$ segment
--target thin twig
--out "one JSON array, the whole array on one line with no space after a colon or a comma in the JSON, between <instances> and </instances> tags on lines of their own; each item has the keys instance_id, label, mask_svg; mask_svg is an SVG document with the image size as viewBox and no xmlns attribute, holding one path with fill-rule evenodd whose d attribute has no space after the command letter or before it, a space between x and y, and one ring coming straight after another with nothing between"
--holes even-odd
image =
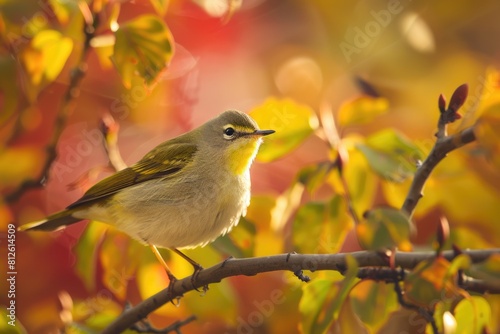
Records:
<instances>
[{"instance_id":1,"label":"thin twig","mask_svg":"<svg viewBox=\"0 0 500 334\"><path fill-rule=\"evenodd\" d=\"M465 129L453 135L448 135L447 130L448 124L452 123L461 118L458 109L464 104L468 94L468 84L463 84L454 91L448 106L446 106L446 98L441 94L438 99L438 107L440 114L437 126L438 130L435 135L437 139L435 144L425 161L419 166L416 172L411 186L401 210L407 213L411 217L419 200L423 195L422 191L425 183L433 170L442 159L450 152L467 144L476 140L474 132L474 126Z\"/></svg>"},{"instance_id":2,"label":"thin twig","mask_svg":"<svg viewBox=\"0 0 500 334\"><path fill-rule=\"evenodd\" d=\"M170 325L164 328L156 328L152 326L149 322L144 322L142 321L135 324L132 328L139 333L158 334L166 334L171 332L180 333L180 329L184 326L196 320L196 316L192 315L191 316L183 320L176 321Z\"/></svg>"},{"instance_id":3,"label":"thin twig","mask_svg":"<svg viewBox=\"0 0 500 334\"><path fill-rule=\"evenodd\" d=\"M400 281L400 275L396 273L393 279L394 286L394 290L397 296L399 304L405 308L413 310L417 312L425 318L431 325L434 334L438 334L439 333L437 325L431 311L408 302L404 298L404 294L399 283Z\"/></svg>"},{"instance_id":4,"label":"thin twig","mask_svg":"<svg viewBox=\"0 0 500 334\"><path fill-rule=\"evenodd\" d=\"M117 144L119 125L110 114L105 114L101 121L101 131L103 135L104 139L104 145L110 164L115 171L119 171L124 169L128 167L123 160L118 147Z\"/></svg>"},{"instance_id":5,"label":"thin twig","mask_svg":"<svg viewBox=\"0 0 500 334\"><path fill-rule=\"evenodd\" d=\"M74 103L80 92L80 87L87 70L87 59L90 49L90 41L94 36L99 20L96 14L92 23L86 23L84 27L84 32L85 38L83 47L79 62L70 73L70 82L61 102L60 109L55 120L54 129L50 140L46 147L47 156L40 175L37 178L24 180L19 187L4 197L7 203L11 203L17 201L27 190L41 187L46 183L49 177L51 167L57 156L56 146L63 131L68 118L74 108Z\"/></svg>"},{"instance_id":6,"label":"thin twig","mask_svg":"<svg viewBox=\"0 0 500 334\"><path fill-rule=\"evenodd\" d=\"M285 270L294 272L300 269L313 271L320 270L333 270L341 272L347 267L346 253L338 254L284 254L266 257L235 259L228 259L214 266L203 270L198 273L194 285L190 276L175 282L172 287L166 288L123 313L101 333L105 334L118 333L123 331L142 319L146 318L148 314L165 304L181 296L187 292L206 285L220 282L224 278L241 275L252 276L260 273ZM415 252L411 253L397 252L395 256L395 266L406 269L412 269L420 262L435 257L435 251ZM368 251L348 253L357 260L359 267L387 266L387 263L377 253ZM490 255L499 253L500 249L490 249L486 250L474 250L464 251L470 258L472 263L477 263L486 260ZM444 251L442 256L451 261L456 254L452 251Z\"/></svg>"},{"instance_id":7,"label":"thin twig","mask_svg":"<svg viewBox=\"0 0 500 334\"><path fill-rule=\"evenodd\" d=\"M438 139L435 144L426 160L420 165L415 174L414 178L407 196L401 209L406 212L411 217L419 200L423 196L422 191L425 183L433 170L440 161L450 152L476 140L473 127L469 127L455 134Z\"/></svg>"}]
</instances>

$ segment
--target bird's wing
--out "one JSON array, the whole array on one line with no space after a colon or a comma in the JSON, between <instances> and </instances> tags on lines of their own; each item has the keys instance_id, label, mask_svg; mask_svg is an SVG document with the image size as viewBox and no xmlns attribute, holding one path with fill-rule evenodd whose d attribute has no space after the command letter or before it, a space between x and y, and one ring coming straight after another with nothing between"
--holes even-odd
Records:
<instances>
[{"instance_id":1,"label":"bird's wing","mask_svg":"<svg viewBox=\"0 0 500 334\"><path fill-rule=\"evenodd\" d=\"M108 177L99 182L92 187L78 200L67 207L69 209L77 207L83 204L89 204L94 201L108 197L128 187L150 180L167 177L180 171L191 162L197 149L196 145L182 142L174 142L170 141L161 144L148 153L139 161L135 164Z\"/></svg>"}]
</instances>

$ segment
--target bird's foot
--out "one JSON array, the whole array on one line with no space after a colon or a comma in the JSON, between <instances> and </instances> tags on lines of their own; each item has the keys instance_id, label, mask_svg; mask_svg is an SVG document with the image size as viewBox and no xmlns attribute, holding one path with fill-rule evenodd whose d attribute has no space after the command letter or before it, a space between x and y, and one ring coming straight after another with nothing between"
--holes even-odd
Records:
<instances>
[{"instance_id":1,"label":"bird's foot","mask_svg":"<svg viewBox=\"0 0 500 334\"><path fill-rule=\"evenodd\" d=\"M191 283L193 287L196 291L200 292L204 295L208 290L208 284L203 286L201 291L197 286L197 282L199 274L204 268L199 264L197 263L192 263L194 270L194 271L191 277Z\"/></svg>"}]
</instances>

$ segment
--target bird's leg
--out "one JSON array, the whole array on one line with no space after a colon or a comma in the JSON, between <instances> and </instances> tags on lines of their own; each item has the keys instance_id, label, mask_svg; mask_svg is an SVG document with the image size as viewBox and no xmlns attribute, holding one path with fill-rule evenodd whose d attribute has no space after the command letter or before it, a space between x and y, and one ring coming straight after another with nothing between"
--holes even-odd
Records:
<instances>
[{"instance_id":1,"label":"bird's leg","mask_svg":"<svg viewBox=\"0 0 500 334\"><path fill-rule=\"evenodd\" d=\"M177 279L173 274L159 252L156 246L151 244L148 244L150 248L156 257L157 259L165 270L169 279L170 283L169 282L169 287L173 286L173 283L178 280Z\"/></svg>"},{"instance_id":2,"label":"bird's leg","mask_svg":"<svg viewBox=\"0 0 500 334\"><path fill-rule=\"evenodd\" d=\"M183 258L193 266L194 270L194 271L191 278L191 282L194 288L196 281L197 277L199 273L203 268L200 264L193 260L189 257L177 249L175 248L171 248L172 252L173 251ZM202 288L205 293L208 289L208 285L207 285ZM195 290L199 291L196 287Z\"/></svg>"}]
</instances>

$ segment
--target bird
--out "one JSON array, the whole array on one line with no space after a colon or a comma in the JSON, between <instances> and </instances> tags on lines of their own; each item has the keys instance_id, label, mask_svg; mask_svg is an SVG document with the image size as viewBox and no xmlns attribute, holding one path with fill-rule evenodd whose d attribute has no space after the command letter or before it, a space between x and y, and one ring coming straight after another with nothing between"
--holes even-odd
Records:
<instances>
[{"instance_id":1,"label":"bird","mask_svg":"<svg viewBox=\"0 0 500 334\"><path fill-rule=\"evenodd\" d=\"M83 196L62 210L41 220L20 226L19 231L54 231L84 220L97 221L108 224L124 232L141 243L149 246L167 273L171 284L177 280L160 254L157 247L170 249L188 261L195 268L195 273L201 270L202 266L184 254L179 249L203 246L213 241L218 237L229 232L245 214L250 201L251 191L250 168L262 142L262 138L275 132L274 130L260 130L256 122L245 113L229 109L195 129L160 144L147 153L136 163L100 181L86 191Z\"/></svg>"}]
</instances>

